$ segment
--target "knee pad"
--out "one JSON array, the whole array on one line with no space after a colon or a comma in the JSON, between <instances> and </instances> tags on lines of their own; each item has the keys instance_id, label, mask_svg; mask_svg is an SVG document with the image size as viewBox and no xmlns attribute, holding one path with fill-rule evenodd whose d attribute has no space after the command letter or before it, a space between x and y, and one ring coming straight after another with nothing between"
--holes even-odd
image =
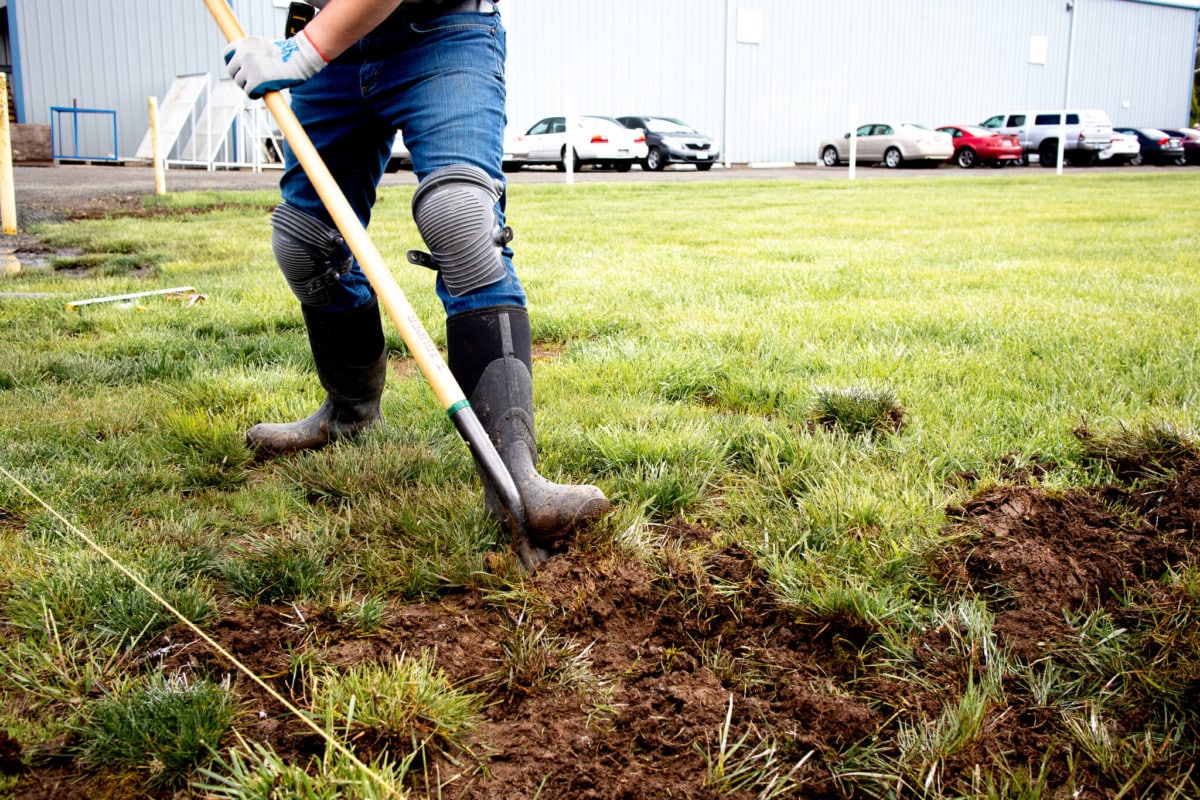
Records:
<instances>
[{"instance_id":1,"label":"knee pad","mask_svg":"<svg viewBox=\"0 0 1200 800\"><path fill-rule=\"evenodd\" d=\"M284 202L279 205L271 216L273 250L277 262L292 291L302 304L315 308L328 307L333 301L333 289L353 265L350 252L339 232L318 219Z\"/></svg>"},{"instance_id":2,"label":"knee pad","mask_svg":"<svg viewBox=\"0 0 1200 800\"><path fill-rule=\"evenodd\" d=\"M494 207L502 194L502 182L492 179L482 170L473 166L458 164L437 169L422 181L413 196L412 211L415 223L430 252L409 251L410 262L433 268L439 271L450 294L457 297L496 283L506 276L502 255L503 246L511 240L512 230L500 224Z\"/></svg>"}]
</instances>

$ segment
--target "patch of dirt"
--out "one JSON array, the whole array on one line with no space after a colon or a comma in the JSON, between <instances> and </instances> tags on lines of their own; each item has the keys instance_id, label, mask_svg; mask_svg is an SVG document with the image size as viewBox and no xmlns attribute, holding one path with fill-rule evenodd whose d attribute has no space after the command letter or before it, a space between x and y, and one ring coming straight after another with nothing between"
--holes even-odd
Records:
<instances>
[{"instance_id":1,"label":"patch of dirt","mask_svg":"<svg viewBox=\"0 0 1200 800\"><path fill-rule=\"evenodd\" d=\"M749 789L721 795L707 780L706 757L714 758L728 717L727 741L773 748L786 769L796 763L797 796L826 799L858 796L834 777L840 754L857 742L893 742L902 726L926 726L981 668L979 660L956 649L953 629L928 630L913 647L922 681L902 681L881 662L868 632L834 620L803 620L779 602L751 553L710 530L677 520L663 527L661 559L648 566L610 554L574 550L548 561L530 581L529 607L515 610L478 589L392 608L386 626L370 637L353 637L313 609L284 605L229 609L212 627L213 638L299 707L307 702L296 655L311 652L317 663L346 666L430 650L453 683L489 694L490 702L469 747L484 769L460 752L455 763L437 754L425 765L446 798L681 798L754 797ZM1029 662L1076 647L1078 636L1063 615L1107 609L1131 630L1149 625L1145 609L1122 603L1119 596L1136 590L1144 603L1171 602L1159 579L1168 567L1196 559L1200 472L1191 461L1185 471L1157 483L1095 487L1054 494L1033 483L995 486L950 510L949 544L934 569L949 590L983 596L995 614L997 637L1011 657ZM1102 797L1115 788L1071 741L1060 711L1037 703L1027 687L1006 686L1007 706L989 709L975 740L944 763L941 780L967 786L973 769L1003 754L1007 762L1066 776L1073 766L1080 797ZM585 668L583 682L503 685L505 643L519 625L571 644ZM247 712L237 726L244 737L268 743L285 758L303 764L323 753L323 742L255 684L234 674L234 684ZM142 668L220 676L233 673L224 660L185 628L176 626L144 651ZM47 781L62 786L63 766L33 763L15 797L47 797ZM137 797L112 775L84 778L80 796ZM1179 679L1193 680L1200 700L1199 653L1180 653ZM20 744L4 738L13 757L20 764ZM1123 724L1146 722L1134 713Z\"/></svg>"},{"instance_id":2,"label":"patch of dirt","mask_svg":"<svg viewBox=\"0 0 1200 800\"><path fill-rule=\"evenodd\" d=\"M1035 485L1000 486L948 511L949 515L980 534L948 555L940 570L948 584L964 585L988 599L997 615L996 628L1012 654L1032 661L1072 636L1062 612L1087 613L1100 608L1115 608L1124 590L1160 578L1168 567L1195 558L1194 540L1200 497L1199 471L1134 491L1110 486L1052 494Z\"/></svg>"},{"instance_id":3,"label":"patch of dirt","mask_svg":"<svg viewBox=\"0 0 1200 800\"><path fill-rule=\"evenodd\" d=\"M22 758L23 749L20 743L9 735L7 731L0 730L0 775L14 775L24 771L25 767Z\"/></svg>"}]
</instances>

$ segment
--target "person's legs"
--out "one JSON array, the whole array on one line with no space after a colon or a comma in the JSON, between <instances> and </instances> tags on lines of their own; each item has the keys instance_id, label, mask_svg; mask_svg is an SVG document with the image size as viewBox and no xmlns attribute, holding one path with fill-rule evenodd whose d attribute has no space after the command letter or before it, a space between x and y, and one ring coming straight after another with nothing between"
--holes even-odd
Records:
<instances>
[{"instance_id":1,"label":"person's legs","mask_svg":"<svg viewBox=\"0 0 1200 800\"><path fill-rule=\"evenodd\" d=\"M386 375L386 349L375 294L349 251L304 172L288 146L281 190L284 201L271 216L272 244L277 262L301 307L318 376L328 396L315 413L294 423L261 423L247 431L247 443L261 454L277 454L320 447L380 422L380 403ZM390 131L381 125L360 97L360 66L351 57L340 59L292 93L292 108L364 226L369 220L376 189L391 142Z\"/></svg>"},{"instance_id":2,"label":"person's legs","mask_svg":"<svg viewBox=\"0 0 1200 800\"><path fill-rule=\"evenodd\" d=\"M525 294L513 266L504 217L505 185L501 164L506 120L504 78L505 38L498 14L464 13L399 23L400 13L368 48L380 53L382 74L398 78L382 82L394 99L382 105L390 111L392 124L402 129L420 183L413 200L413 214L437 271L436 290L446 309L448 365L517 485L536 547L554 549L568 534L605 514L611 505L599 487L554 484L536 472L531 344ZM481 470L489 508L500 517L498 502ZM386 52L405 54L388 58Z\"/></svg>"}]
</instances>

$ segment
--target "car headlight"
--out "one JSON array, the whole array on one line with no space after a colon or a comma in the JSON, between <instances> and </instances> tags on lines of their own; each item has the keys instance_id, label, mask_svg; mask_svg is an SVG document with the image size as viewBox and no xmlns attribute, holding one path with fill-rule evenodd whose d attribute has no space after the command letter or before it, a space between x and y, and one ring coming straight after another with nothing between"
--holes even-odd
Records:
<instances>
[{"instance_id":1,"label":"car headlight","mask_svg":"<svg viewBox=\"0 0 1200 800\"><path fill-rule=\"evenodd\" d=\"M662 137L662 143L667 146L673 148L677 148L682 147L682 142L678 138L667 136Z\"/></svg>"}]
</instances>

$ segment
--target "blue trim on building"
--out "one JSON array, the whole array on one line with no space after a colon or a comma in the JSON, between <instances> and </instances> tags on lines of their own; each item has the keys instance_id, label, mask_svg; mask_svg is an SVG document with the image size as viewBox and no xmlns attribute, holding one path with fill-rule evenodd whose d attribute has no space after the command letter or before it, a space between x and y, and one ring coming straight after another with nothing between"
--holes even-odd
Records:
<instances>
[{"instance_id":1,"label":"blue trim on building","mask_svg":"<svg viewBox=\"0 0 1200 800\"><path fill-rule=\"evenodd\" d=\"M17 22L16 7L18 0L9 0L6 10L8 25L9 42L12 65L12 79L10 83L9 90L14 100L16 118L15 123L21 123L25 121L24 95L22 89L23 84L21 62L20 40Z\"/></svg>"},{"instance_id":2,"label":"blue trim on building","mask_svg":"<svg viewBox=\"0 0 1200 800\"><path fill-rule=\"evenodd\" d=\"M1192 27L1194 32L1193 49L1194 54L1200 46L1200 8L1196 12ZM1192 90L1189 94L1189 101L1187 111L1185 117L1190 123L1194 122L1195 125L1200 125L1200 120L1193 121L1191 117L1192 111L1192 100L1195 94L1197 75L1193 72Z\"/></svg>"}]
</instances>

